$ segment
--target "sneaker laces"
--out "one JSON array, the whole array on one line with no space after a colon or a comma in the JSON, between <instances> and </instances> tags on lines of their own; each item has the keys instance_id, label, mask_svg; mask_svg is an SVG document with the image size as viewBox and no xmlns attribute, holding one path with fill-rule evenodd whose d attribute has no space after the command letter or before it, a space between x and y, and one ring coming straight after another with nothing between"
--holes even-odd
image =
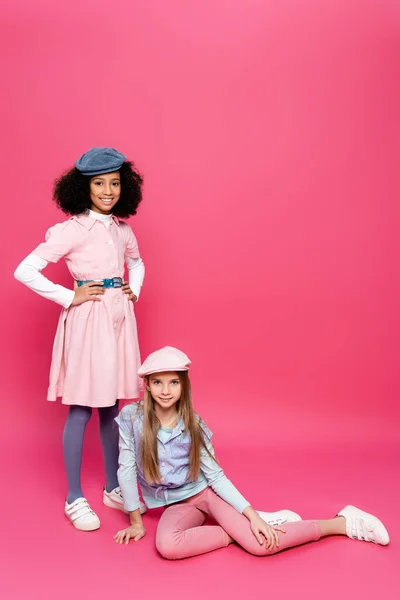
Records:
<instances>
[{"instance_id":1,"label":"sneaker laces","mask_svg":"<svg viewBox=\"0 0 400 600\"><path fill-rule=\"evenodd\" d=\"M279 518L269 521L268 522L269 525L272 526L278 526L283 524L287 521L284 520L286 519Z\"/></svg>"}]
</instances>

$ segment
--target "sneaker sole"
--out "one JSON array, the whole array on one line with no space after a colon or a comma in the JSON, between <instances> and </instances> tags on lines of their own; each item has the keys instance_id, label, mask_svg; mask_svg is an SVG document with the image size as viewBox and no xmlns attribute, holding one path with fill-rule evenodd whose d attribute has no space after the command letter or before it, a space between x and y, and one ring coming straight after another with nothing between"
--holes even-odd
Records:
<instances>
[{"instance_id":1,"label":"sneaker sole","mask_svg":"<svg viewBox=\"0 0 400 600\"><path fill-rule=\"evenodd\" d=\"M108 496L103 496L103 502L106 506L120 511L126 514L129 514L129 511L126 510L123 506L123 505L110 499ZM147 508L145 507L140 507L140 514L144 514L147 510Z\"/></svg>"},{"instance_id":2,"label":"sneaker sole","mask_svg":"<svg viewBox=\"0 0 400 600\"><path fill-rule=\"evenodd\" d=\"M74 523L65 513L65 516L74 528L80 531L91 532L89 531L94 531L100 528L100 521L99 521L95 523L90 523L79 525L80 524L75 521Z\"/></svg>"},{"instance_id":3,"label":"sneaker sole","mask_svg":"<svg viewBox=\"0 0 400 600\"><path fill-rule=\"evenodd\" d=\"M351 516L364 518L365 520L375 522L379 524L381 529L382 535L382 541L377 543L384 546L388 545L390 541L390 538L387 530L383 523L376 516L361 510L352 505L348 505L342 510L346 510Z\"/></svg>"}]
</instances>

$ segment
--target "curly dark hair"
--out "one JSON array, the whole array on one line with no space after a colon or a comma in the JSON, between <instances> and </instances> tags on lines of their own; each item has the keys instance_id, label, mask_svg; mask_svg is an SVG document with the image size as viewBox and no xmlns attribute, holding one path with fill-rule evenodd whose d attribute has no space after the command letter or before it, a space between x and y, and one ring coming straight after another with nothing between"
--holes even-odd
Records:
<instances>
[{"instance_id":1,"label":"curly dark hair","mask_svg":"<svg viewBox=\"0 0 400 600\"><path fill-rule=\"evenodd\" d=\"M84 213L91 208L90 191L90 183L91 177L84 175L77 168L73 168L54 181L53 199L61 210L68 215L76 215ZM113 208L113 214L118 217L125 218L136 214L138 206L142 199L142 189L143 179L132 162L125 161L119 170L121 182L121 193L119 201Z\"/></svg>"}]
</instances>

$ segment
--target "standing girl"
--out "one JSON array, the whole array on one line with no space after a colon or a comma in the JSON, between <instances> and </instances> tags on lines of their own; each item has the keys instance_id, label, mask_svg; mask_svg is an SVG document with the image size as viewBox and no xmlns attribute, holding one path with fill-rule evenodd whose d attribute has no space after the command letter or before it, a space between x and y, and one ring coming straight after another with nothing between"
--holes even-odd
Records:
<instances>
[{"instance_id":1,"label":"standing girl","mask_svg":"<svg viewBox=\"0 0 400 600\"><path fill-rule=\"evenodd\" d=\"M63 437L63 448L68 487L68 494L65 504L65 514L77 529L87 531L98 529L101 523L84 496L81 486L81 469L84 432L94 407L98 408L106 479L103 501L108 506L124 511L122 497L117 478L118 458L118 441L113 421L118 412L118 399L139 397L140 391L139 379L133 366L141 364L133 304L138 299L144 276L144 266L140 256L136 239L129 225L119 219L135 215L142 196L142 178L133 165L122 154L111 148L92 148L78 159L76 166L55 182L54 199L63 212L72 216L69 220L57 224L47 232L46 239L16 268L15 277L37 293L63 306L54 343L47 400L54 401L60 396L69 409ZM55 284L40 274L49 262L56 262L63 257L74 280L74 291ZM126 261L129 274L129 283L123 281Z\"/></svg>"},{"instance_id":2,"label":"standing girl","mask_svg":"<svg viewBox=\"0 0 400 600\"><path fill-rule=\"evenodd\" d=\"M180 559L202 554L236 543L253 555L264 556L330 535L346 535L352 538L387 545L389 537L384 525L375 517L352 506L346 506L335 518L322 521L301 521L297 515L288 511L273 513L257 513L226 477L215 459L210 430L193 410L188 372L190 362L187 356L174 348L166 347L150 355L139 370L139 374L145 378L146 390L142 403L127 405L116 419L120 434L120 464L118 476L126 508L130 516L130 526L114 535L117 543L140 540L146 533L141 516L137 487L138 478L146 503L149 507L166 506L158 525L156 536L156 547L162 556L169 559ZM214 526L202 526L208 514L218 523Z\"/></svg>"}]
</instances>

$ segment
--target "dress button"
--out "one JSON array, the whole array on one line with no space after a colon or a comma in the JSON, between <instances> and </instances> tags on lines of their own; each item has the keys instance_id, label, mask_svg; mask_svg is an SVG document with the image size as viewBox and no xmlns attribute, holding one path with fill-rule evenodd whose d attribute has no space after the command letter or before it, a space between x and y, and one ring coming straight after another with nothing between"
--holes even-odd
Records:
<instances>
[{"instance_id":1,"label":"dress button","mask_svg":"<svg viewBox=\"0 0 400 600\"><path fill-rule=\"evenodd\" d=\"M163 477L161 477L160 480L163 481L166 479Z\"/></svg>"},{"instance_id":2,"label":"dress button","mask_svg":"<svg viewBox=\"0 0 400 600\"><path fill-rule=\"evenodd\" d=\"M119 304L119 299L117 296L114 300L114 304Z\"/></svg>"},{"instance_id":3,"label":"dress button","mask_svg":"<svg viewBox=\"0 0 400 600\"><path fill-rule=\"evenodd\" d=\"M113 325L115 330L117 327L117 323L113 323L115 324Z\"/></svg>"},{"instance_id":4,"label":"dress button","mask_svg":"<svg viewBox=\"0 0 400 600\"><path fill-rule=\"evenodd\" d=\"M108 240L107 244L108 243L110 245L114 244L113 243L113 241L112 240Z\"/></svg>"},{"instance_id":5,"label":"dress button","mask_svg":"<svg viewBox=\"0 0 400 600\"><path fill-rule=\"evenodd\" d=\"M165 463L162 463L162 467L165 467Z\"/></svg>"}]
</instances>

